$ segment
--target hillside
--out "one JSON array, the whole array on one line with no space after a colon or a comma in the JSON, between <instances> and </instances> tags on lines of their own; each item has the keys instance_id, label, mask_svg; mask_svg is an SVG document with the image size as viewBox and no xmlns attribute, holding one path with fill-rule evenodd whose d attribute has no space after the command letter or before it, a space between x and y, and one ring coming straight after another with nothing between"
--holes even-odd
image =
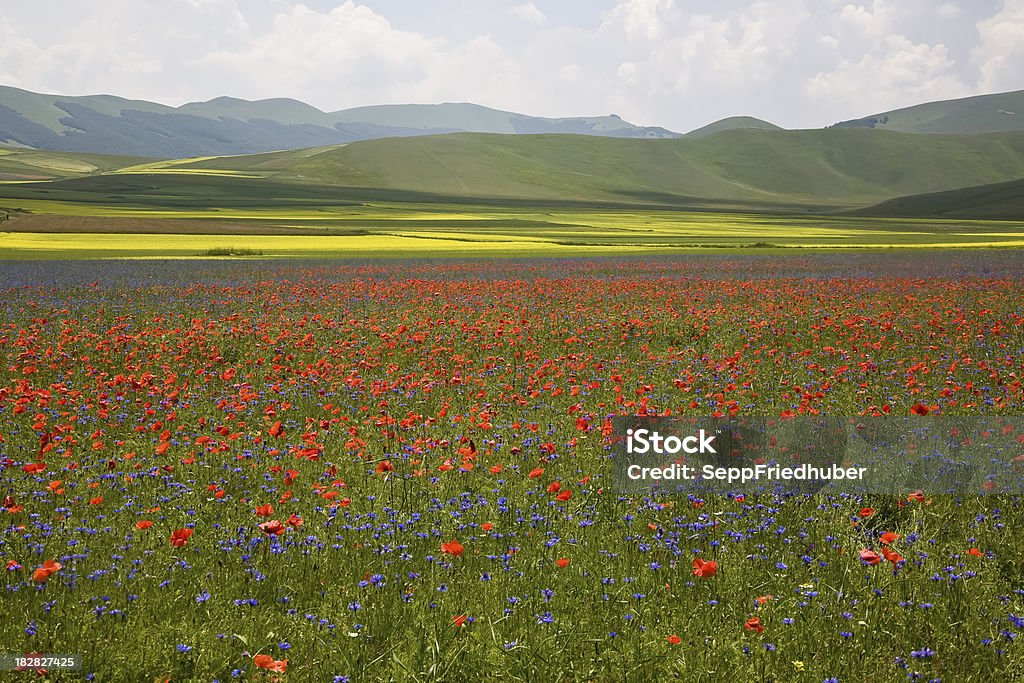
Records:
<instances>
[{"instance_id":1,"label":"hillside","mask_svg":"<svg viewBox=\"0 0 1024 683\"><path fill-rule=\"evenodd\" d=\"M226 97L174 107L104 95L77 97L39 94L0 85L0 143L46 150L133 155L162 158L253 153L275 150L304 148L378 138L414 136L454 132L528 133L567 133L614 137L661 138L679 136L662 128L636 126L615 116L584 118L542 118L491 109L474 104L396 105L357 108L328 113L289 98L250 101Z\"/></svg>"},{"instance_id":2,"label":"hillside","mask_svg":"<svg viewBox=\"0 0 1024 683\"><path fill-rule=\"evenodd\" d=\"M143 158L105 155L48 152L0 146L0 181L25 181L48 180L75 177L110 171L143 162Z\"/></svg>"},{"instance_id":3,"label":"hillside","mask_svg":"<svg viewBox=\"0 0 1024 683\"><path fill-rule=\"evenodd\" d=\"M961 218L1024 221L1024 178L1013 181L962 188L942 192L905 196L885 201L873 206L851 212L856 215L870 216L938 218Z\"/></svg>"},{"instance_id":4,"label":"hillside","mask_svg":"<svg viewBox=\"0 0 1024 683\"><path fill-rule=\"evenodd\" d=\"M835 127L863 127L902 132L927 133L985 133L1024 130L1024 90L927 103L872 115L835 124Z\"/></svg>"},{"instance_id":5,"label":"hillside","mask_svg":"<svg viewBox=\"0 0 1024 683\"><path fill-rule=\"evenodd\" d=\"M466 134L370 141L301 151L177 162L178 172L220 169L233 172L255 172L285 181L416 192L457 197L492 197L684 204L697 198L767 205L780 202L814 205L863 206L894 197L1018 179L1024 166L1024 133L925 136L858 129L779 131L734 129L703 137L655 141L568 136L513 136Z\"/></svg>"},{"instance_id":6,"label":"hillside","mask_svg":"<svg viewBox=\"0 0 1024 683\"><path fill-rule=\"evenodd\" d=\"M274 206L281 207L337 206L365 202L451 203L532 206L585 206L719 208L757 212L847 210L875 205L890 199L1018 180L1024 167L1024 133L973 135L922 135L855 129L788 131L733 129L702 137L655 141L560 135L457 134L377 140L265 154L137 162L79 155L72 160L95 159L92 172L84 166L67 175L89 176L47 183L0 184L3 206L18 206L17 201L59 200L74 203L102 203L112 199L121 204L178 207ZM39 166L55 154L24 150L1 156L0 160L22 156Z\"/></svg>"},{"instance_id":7,"label":"hillside","mask_svg":"<svg viewBox=\"0 0 1024 683\"><path fill-rule=\"evenodd\" d=\"M771 123L754 117L744 116L735 116L719 120L702 127L686 133L684 137L694 138L709 135L727 130L743 129L752 130L783 130L782 128Z\"/></svg>"}]
</instances>

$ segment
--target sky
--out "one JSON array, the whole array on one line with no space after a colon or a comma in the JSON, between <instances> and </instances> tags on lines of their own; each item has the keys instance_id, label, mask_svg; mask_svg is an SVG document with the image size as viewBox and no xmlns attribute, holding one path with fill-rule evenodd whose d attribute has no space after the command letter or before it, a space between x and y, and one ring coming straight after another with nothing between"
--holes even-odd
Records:
<instances>
[{"instance_id":1,"label":"sky","mask_svg":"<svg viewBox=\"0 0 1024 683\"><path fill-rule=\"evenodd\" d=\"M0 84L62 95L110 94L174 105L226 95L248 99L291 97L328 111L373 104L469 102L536 116L594 116L614 113L631 122L684 132L729 115L751 115L788 128L810 128L932 100L1024 89L1024 0L455 0L105 0L101 2L0 0Z\"/></svg>"}]
</instances>

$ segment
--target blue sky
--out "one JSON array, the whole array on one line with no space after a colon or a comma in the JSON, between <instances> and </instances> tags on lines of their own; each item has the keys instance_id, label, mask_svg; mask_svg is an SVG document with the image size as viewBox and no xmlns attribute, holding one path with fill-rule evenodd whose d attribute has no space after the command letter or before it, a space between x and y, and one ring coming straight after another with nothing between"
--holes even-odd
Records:
<instances>
[{"instance_id":1,"label":"blue sky","mask_svg":"<svg viewBox=\"0 0 1024 683\"><path fill-rule=\"evenodd\" d=\"M754 115L787 127L819 127L844 119L931 100L1024 88L1024 0L531 0L305 0L106 0L98 3L54 0L10 3L0 14L0 84L59 94L113 94L175 105L225 95L247 98L292 97L326 110L381 103L465 101L542 116L618 114L632 122L686 131L729 115Z\"/></svg>"}]
</instances>

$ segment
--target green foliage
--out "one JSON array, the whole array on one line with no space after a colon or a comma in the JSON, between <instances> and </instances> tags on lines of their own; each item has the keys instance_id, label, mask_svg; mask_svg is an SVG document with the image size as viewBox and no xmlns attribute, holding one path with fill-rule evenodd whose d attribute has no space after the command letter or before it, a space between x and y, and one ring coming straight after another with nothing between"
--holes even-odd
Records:
<instances>
[{"instance_id":1,"label":"green foliage","mask_svg":"<svg viewBox=\"0 0 1024 683\"><path fill-rule=\"evenodd\" d=\"M226 256L263 256L263 250L241 247L214 247L201 252L200 255L205 256L217 257Z\"/></svg>"}]
</instances>

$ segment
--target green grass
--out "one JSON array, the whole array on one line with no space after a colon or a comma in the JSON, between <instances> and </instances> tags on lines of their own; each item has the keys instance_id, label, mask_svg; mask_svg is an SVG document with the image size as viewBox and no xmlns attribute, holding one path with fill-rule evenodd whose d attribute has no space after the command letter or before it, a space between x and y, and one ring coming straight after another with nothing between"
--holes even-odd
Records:
<instances>
[{"instance_id":1,"label":"green grass","mask_svg":"<svg viewBox=\"0 0 1024 683\"><path fill-rule=\"evenodd\" d=\"M1024 179L1007 182L968 187L941 192L901 197L853 212L865 216L902 216L955 218L962 217L983 218L1001 220L1024 220Z\"/></svg>"},{"instance_id":2,"label":"green grass","mask_svg":"<svg viewBox=\"0 0 1024 683\"><path fill-rule=\"evenodd\" d=\"M987 254L971 258L920 260L844 264L842 259L701 259L338 264L202 263L186 270L163 264L15 265L5 301L2 410L4 525L0 555L4 597L0 642L8 652L80 653L96 681L276 680L255 668L258 654L289 662L281 681L491 682L733 681L803 683L935 679L971 683L1020 680L1024 670L1020 617L1024 612L1024 509L1019 495L910 497L898 486L893 495L747 496L634 494L613 477L604 419L645 409L681 415L775 416L790 410L851 417L882 405L903 417L920 402L947 413L1002 418L1020 433L1021 284L1010 260ZM881 551L885 531L899 536L884 542L904 558L867 566L859 551ZM291 518L302 525L272 536L257 525ZM718 562L715 576L692 575L696 557ZM48 559L63 565L43 582L33 574ZM173 531L192 528L187 544L171 545ZM950 261L962 274L935 277ZM764 632L744 627L756 615ZM38 459L46 471L25 472ZM443 552L456 539L463 551Z\"/></svg>"},{"instance_id":3,"label":"green grass","mask_svg":"<svg viewBox=\"0 0 1024 683\"><path fill-rule=\"evenodd\" d=\"M484 208L422 206L418 212L409 207L369 206L350 210L290 212L270 210L226 210L206 212L164 212L158 215L209 219L210 234L187 235L80 232L63 234L0 232L0 258L190 257L224 245L224 237L216 233L218 224L231 233L232 247L260 252L267 257L590 255L602 253L673 253L712 249L886 249L1024 247L1024 224L987 221L928 221L911 219L770 217L746 214L621 211L489 211ZM237 234L242 222L290 226L291 235ZM145 212L126 211L123 215L145 216Z\"/></svg>"},{"instance_id":4,"label":"green grass","mask_svg":"<svg viewBox=\"0 0 1024 683\"><path fill-rule=\"evenodd\" d=\"M132 157L79 153L49 152L0 146L0 187L5 181L54 180L76 177L114 170L141 162L142 158Z\"/></svg>"},{"instance_id":5,"label":"green grass","mask_svg":"<svg viewBox=\"0 0 1024 683\"><path fill-rule=\"evenodd\" d=\"M176 165L176 170L206 169L271 173L275 179L358 188L466 197L706 206L721 202L763 211L781 206L814 208L863 206L899 196L1017 179L1024 165L1024 134L924 136L857 129L796 131L730 130L711 136L673 140L627 140L569 136L514 136L463 134L369 141L300 153L296 151L209 159Z\"/></svg>"},{"instance_id":6,"label":"green grass","mask_svg":"<svg viewBox=\"0 0 1024 683\"><path fill-rule=\"evenodd\" d=\"M998 93L922 104L882 113L851 121L846 123L863 125L870 119L877 119L876 127L884 130L917 133L972 133L1024 130L1024 89L1012 92Z\"/></svg>"},{"instance_id":7,"label":"green grass","mask_svg":"<svg viewBox=\"0 0 1024 683\"><path fill-rule=\"evenodd\" d=\"M785 130L782 128L769 122L754 117L746 116L733 116L718 120L699 128L686 133L686 137L700 137L728 130L739 129L770 130Z\"/></svg>"},{"instance_id":8,"label":"green grass","mask_svg":"<svg viewBox=\"0 0 1024 683\"><path fill-rule=\"evenodd\" d=\"M189 257L224 245L222 234L241 235L238 248L273 256L588 254L605 252L666 253L704 249L831 249L1023 247L1024 222L1003 219L1022 218L1018 175L1024 163L1024 135L924 136L845 129L792 132L733 130L694 140L624 140L560 136L454 135L368 142L267 154L160 161L2 150L0 168L29 162L48 173L80 176L45 182L0 184L0 208L33 214L3 223L0 256L6 258ZM896 194L1015 177L1013 182L892 199ZM194 222L180 227L192 236L175 235L173 218ZM942 212L943 218L917 218L923 211ZM850 215L850 208L872 215Z\"/></svg>"}]
</instances>

